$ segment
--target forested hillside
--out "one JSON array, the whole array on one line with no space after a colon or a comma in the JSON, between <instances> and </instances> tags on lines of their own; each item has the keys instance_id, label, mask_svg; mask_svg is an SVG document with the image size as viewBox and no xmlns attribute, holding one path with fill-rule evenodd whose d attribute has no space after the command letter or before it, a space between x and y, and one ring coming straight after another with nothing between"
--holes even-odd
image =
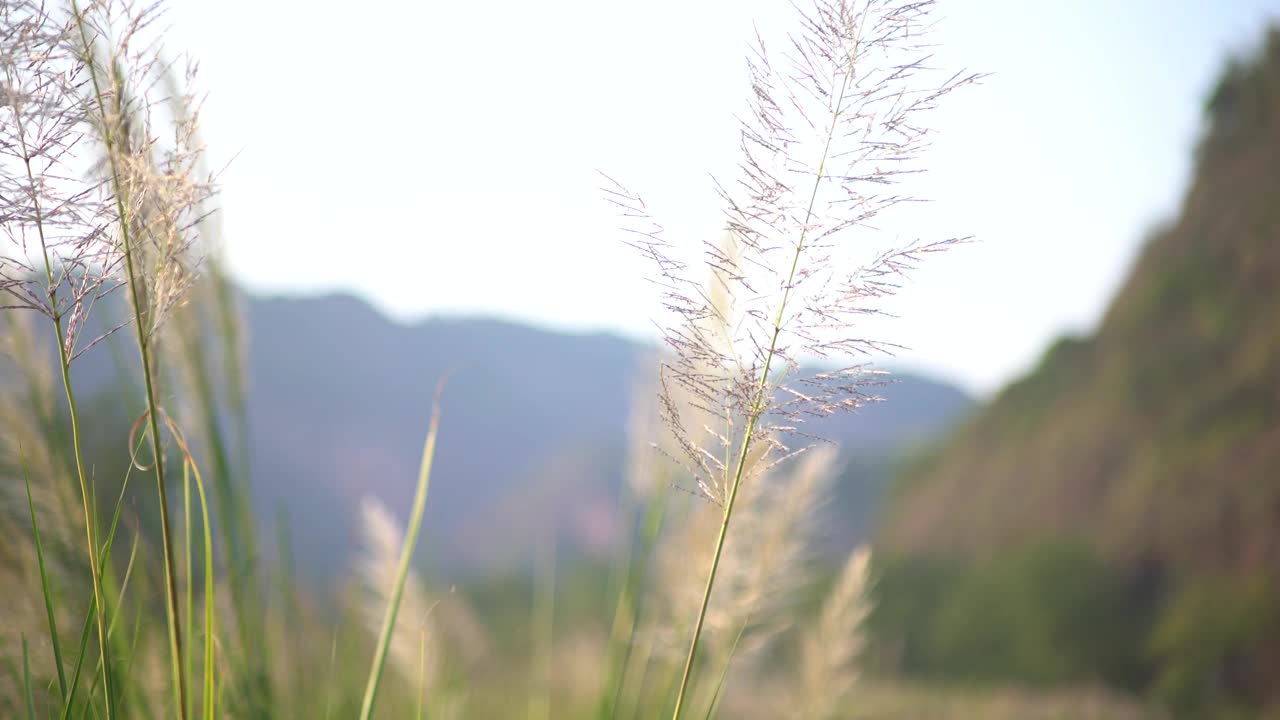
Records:
<instances>
[{"instance_id":1,"label":"forested hillside","mask_svg":"<svg viewBox=\"0 0 1280 720\"><path fill-rule=\"evenodd\" d=\"M1251 705L1276 697L1280 665L1277 583L1280 573L1280 30L1272 29L1254 58L1230 64L1206 102L1206 130L1196 152L1195 171L1177 219L1154 231L1095 333L1057 341L1033 372L1009 386L934 453L900 476L880 546L895 559L887 564L883 600L933 582L937 604L882 612L882 628L894 662L925 671L951 675L970 655L984 658L965 674L1043 680L1097 678L1156 693L1179 708L1206 709L1228 703Z\"/></svg>"}]
</instances>

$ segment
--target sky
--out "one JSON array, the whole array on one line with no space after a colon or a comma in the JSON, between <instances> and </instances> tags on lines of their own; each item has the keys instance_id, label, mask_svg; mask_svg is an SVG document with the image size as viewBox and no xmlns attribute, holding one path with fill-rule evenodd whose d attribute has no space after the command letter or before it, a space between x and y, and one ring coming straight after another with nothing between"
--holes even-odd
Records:
<instances>
[{"instance_id":1,"label":"sky","mask_svg":"<svg viewBox=\"0 0 1280 720\"><path fill-rule=\"evenodd\" d=\"M737 115L747 107L746 57L756 27L777 32L795 26L795 11L787 0L565 0L480 2L171 0L165 46L199 59L205 140L220 177L226 250L233 272L249 289L267 294L353 291L404 321L439 314L495 315L572 331L610 330L639 338L656 337L658 294L599 191L599 169L640 191L675 242L695 244L719 231L722 215L711 178L732 180L737 159ZM1175 217L1190 174L1190 153L1201 129L1203 100L1229 56L1256 47L1268 19L1280 18L1280 0L940 0L935 65L992 74L980 85L952 95L928 121L937 131L918 190L933 202L882 230L888 242L972 235L978 241L932 259L917 272L888 309L896 316L873 326L876 336L906 346L889 364L929 372L979 393L990 393L1033 366L1055 336L1090 331L1152 228Z\"/></svg>"}]
</instances>

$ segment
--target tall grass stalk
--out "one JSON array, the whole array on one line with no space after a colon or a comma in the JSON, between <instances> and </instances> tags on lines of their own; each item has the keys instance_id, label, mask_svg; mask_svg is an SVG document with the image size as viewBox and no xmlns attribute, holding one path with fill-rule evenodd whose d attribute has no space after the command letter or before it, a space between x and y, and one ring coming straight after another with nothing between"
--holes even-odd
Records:
<instances>
[{"instance_id":1,"label":"tall grass stalk","mask_svg":"<svg viewBox=\"0 0 1280 720\"><path fill-rule=\"evenodd\" d=\"M98 608L96 598L92 598L84 619L81 637L68 691L68 698L63 707L62 720L68 720L73 710L75 697L85 658L91 630L98 618ZM111 521L107 529L100 554L103 565L98 570L105 574L108 569L112 551L126 495L133 469L137 466L136 457L141 448L141 441L131 448L130 463L125 473L113 512ZM130 553L129 564L126 569L126 581L129 576L137 548L137 537ZM118 606L122 600L124 592L127 588L127 584L116 594Z\"/></svg>"},{"instance_id":2,"label":"tall grass stalk","mask_svg":"<svg viewBox=\"0 0 1280 720\"><path fill-rule=\"evenodd\" d=\"M798 376L800 358L861 359L869 353L891 351L896 345L863 337L857 328L863 318L882 312L875 302L896 293L898 280L925 254L947 249L965 239L909 244L858 262L842 238L870 230L870 221L889 209L916 198L882 190L915 171L929 131L915 120L949 92L980 77L958 73L933 84L916 79L929 73L927 37L933 0L818 0L811 11L801 11L801 33L786 39L785 68L776 69L762 37L749 63L752 108L741 124L740 176L736 184L718 186L732 240L726 247L704 243L705 265L720 276L728 303L702 290L639 196L610 179L606 197L629 219L630 243L654 263L665 307L676 315L663 337L673 354L663 365L663 407L697 491L721 507L721 516L671 715L677 720L686 709L710 606L743 486L796 451L787 439L810 442L800 428L806 420L856 408L865 402L866 366L857 363L835 371ZM706 445L687 429L680 416L683 404L672 388L693 399L684 403L725 418L725 434Z\"/></svg>"},{"instance_id":3,"label":"tall grass stalk","mask_svg":"<svg viewBox=\"0 0 1280 720\"><path fill-rule=\"evenodd\" d=\"M178 716L187 718L186 679L181 667L182 659L182 636L176 574L174 564L174 547L165 474L164 448L160 430L160 412L153 369L152 349L149 345L147 326L143 321L143 294L140 270L135 267L136 260L124 207L127 191L122 187L113 163L112 171L118 207L122 218L120 229L137 342L145 388L147 425L153 454L152 460L157 490L165 580L166 608L172 672ZM109 158L114 154L112 131L104 123L104 140ZM95 70L94 74L95 92L100 104L104 102ZM83 35L86 47L90 47L88 37ZM82 18L79 25L84 34L84 23Z\"/></svg>"},{"instance_id":4,"label":"tall grass stalk","mask_svg":"<svg viewBox=\"0 0 1280 720\"><path fill-rule=\"evenodd\" d=\"M746 431L747 436L742 443L742 448L737 461L737 467L726 502L700 606L696 618L689 650L684 665L672 717L676 720L680 717L702 634L719 565L741 482L743 469L746 465L746 456L750 446L750 436L754 431L756 418L752 417ZM762 377L767 377L769 366L767 361ZM770 361L775 351L771 345L768 356ZM764 383L762 379L760 392L763 392Z\"/></svg>"},{"instance_id":5,"label":"tall grass stalk","mask_svg":"<svg viewBox=\"0 0 1280 720\"><path fill-rule=\"evenodd\" d=\"M388 603L367 680L360 713L360 720L369 720L372 716L387 655L395 629L397 616L405 584L411 568L413 554L421 527L430 480L431 470L439 428L440 408L440 397L445 383L442 378L436 389L429 427L424 444L419 475L409 521L395 581L388 595Z\"/></svg>"},{"instance_id":6,"label":"tall grass stalk","mask_svg":"<svg viewBox=\"0 0 1280 720\"><path fill-rule=\"evenodd\" d=\"M257 570L255 524L247 497L249 436L243 363L244 337L232 285L221 254L219 215L201 210L198 222L203 270L200 281L191 287L192 301L176 309L176 342L171 344L174 362L182 368L198 439L209 454L210 474L217 503L219 532L231 581L228 585L239 648L234 657L235 681L247 704L242 710L254 717L265 717L271 703L266 634L262 625L264 596ZM198 111L193 100L184 93L176 73L168 70L161 78L168 92L170 109L179 125L191 122ZM225 427L220 412L225 406L229 427ZM220 392L226 403L219 402Z\"/></svg>"},{"instance_id":7,"label":"tall grass stalk","mask_svg":"<svg viewBox=\"0 0 1280 720\"><path fill-rule=\"evenodd\" d=\"M54 266L44 229L43 214L38 195L33 191L31 199L36 213L36 222L44 263L45 277L53 311L51 318L57 341L60 373L67 406L73 446L72 451L84 512L85 527L95 604L100 610L107 607L103 591L98 551L97 528L94 500L86 474L81 438L80 417L70 375L71 358L67 334L63 330L62 320L56 295L60 282L54 280ZM115 716L116 700L104 612L97 612L96 619L104 694L106 701L105 713L108 720ZM37 185L32 171L29 153L24 144L23 148L29 180L33 188Z\"/></svg>"},{"instance_id":8,"label":"tall grass stalk","mask_svg":"<svg viewBox=\"0 0 1280 720\"><path fill-rule=\"evenodd\" d=\"M779 341L800 262L809 241L809 234L819 187L826 175L826 167L836 134L852 72L843 73L838 94L831 108L826 135L800 231L782 288L782 296L777 306L758 379L747 415L747 420L724 505L723 514L700 606L696 618L673 713L674 720L680 717L700 643L703 629L723 551L753 441L756 437L756 429L766 409L766 398L774 362L778 358Z\"/></svg>"},{"instance_id":9,"label":"tall grass stalk","mask_svg":"<svg viewBox=\"0 0 1280 720\"><path fill-rule=\"evenodd\" d=\"M33 299L34 306L49 318L55 335L62 386L69 417L75 473L80 491L95 604L100 608L106 607L99 562L96 516L84 462L79 412L70 373L75 336L74 322L83 322L84 304L91 292L85 293L86 286L75 287L75 279L70 280L72 298L69 305L60 298L60 288L67 277L55 263L53 239L47 235L50 218L42 188L45 179L34 164L39 157L50 163L49 157L66 151L61 145L66 142L57 128L49 132L54 137L33 138L41 147L29 146L28 123L42 123L39 107L34 118L26 116L26 103L18 100L16 91L9 104L12 115L12 128L8 129L16 143L6 150L18 158L25 174L24 192L28 201L29 221L37 234L47 302ZM115 695L105 621L102 613L98 613L96 623L106 705L106 717L110 720L115 715ZM40 10L29 10L30 15L19 19L34 26L33 36L46 31L51 20ZM16 86L21 82L14 77L15 68L6 65L7 80ZM81 254L65 259L73 265L85 259ZM27 69L39 67L41 58L33 58ZM62 39L55 34L54 45ZM64 317L69 307L71 318Z\"/></svg>"},{"instance_id":10,"label":"tall grass stalk","mask_svg":"<svg viewBox=\"0 0 1280 720\"><path fill-rule=\"evenodd\" d=\"M166 283L164 290L171 294L177 288L168 286L177 256L168 254L183 246L181 216L191 198L178 198L173 206L163 206L171 197L161 199L162 206L147 212L148 203L157 203L154 197L135 197L135 191L145 188L149 177L125 179L129 173L149 172L152 159L149 138L142 141L142 148L132 147L135 140L128 135L131 124L146 125L127 95L135 90L126 86L129 71L116 47L100 55L98 34L111 31L111 20L126 22L126 38L146 25L149 19L126 6L122 18L112 18L110 7L95 8L104 14L101 28L94 28L77 0L71 0L71 7L80 42L80 51L91 82L94 120L98 130L115 211L114 220L118 236L145 393L145 420L153 453L152 460L158 499L157 513L160 521L170 665L176 716L185 720L187 716L187 677L183 670L183 641L172 524L167 489L164 447L161 431L162 417L155 374L157 360L153 344L166 304L175 302L177 297L160 291L159 284ZM163 248L158 266L143 271L139 233L152 236L152 241ZM185 181L190 178L169 176L169 180Z\"/></svg>"}]
</instances>

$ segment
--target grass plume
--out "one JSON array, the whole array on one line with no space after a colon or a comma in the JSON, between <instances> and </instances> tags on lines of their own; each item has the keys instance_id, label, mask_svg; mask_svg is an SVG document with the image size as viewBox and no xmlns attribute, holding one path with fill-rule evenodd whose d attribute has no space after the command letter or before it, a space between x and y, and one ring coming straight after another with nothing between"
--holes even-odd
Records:
<instances>
[{"instance_id":1,"label":"grass plume","mask_svg":"<svg viewBox=\"0 0 1280 720\"><path fill-rule=\"evenodd\" d=\"M868 595L870 572L870 549L861 545L850 554L834 586L826 597L816 622L806 629L801 650L800 691L792 707L796 710L795 717L818 720L834 717L854 686L858 676L858 663L863 647L862 625L870 611Z\"/></svg>"},{"instance_id":2,"label":"grass plume","mask_svg":"<svg viewBox=\"0 0 1280 720\"><path fill-rule=\"evenodd\" d=\"M930 134L922 117L944 95L979 78L961 73L932 80L926 63L930 2L822 0L800 17L801 31L790 37L778 61L760 40L748 64L752 87L750 111L741 124L741 159L736 183L718 186L733 241L728 247L706 243L703 262L726 279L723 290L742 311L739 319L720 318L724 306L702 290L639 196L611 180L607 196L629 220L632 244L654 264L665 305L678 319L665 330L664 339L674 354L663 366L664 404L675 405L670 388L679 387L707 412L728 418L729 433L719 444L733 450L722 463L717 448L705 448L674 423L700 492L722 506L722 515L673 713L679 719L689 688L726 541L741 487L758 480L748 472L769 462L751 462L753 447L769 456L794 452L781 437L798 434L805 419L857 408L864 401L865 369L861 364L808 377L796 377L799 358L849 359L892 348L891 344L858 335L858 320L879 311L875 302L896 292L896 280L925 255L952 247L960 238L912 244L882 253L851 271L845 263L850 236L867 233L873 220L892 208L915 199L889 189L905 175L921 171L918 160ZM705 330L708 317L733 330L729 342Z\"/></svg>"}]
</instances>

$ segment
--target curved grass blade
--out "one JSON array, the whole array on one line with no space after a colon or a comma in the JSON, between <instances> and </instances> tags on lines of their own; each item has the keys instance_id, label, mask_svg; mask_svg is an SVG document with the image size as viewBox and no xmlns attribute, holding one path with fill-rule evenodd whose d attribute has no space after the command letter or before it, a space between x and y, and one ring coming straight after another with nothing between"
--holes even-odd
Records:
<instances>
[{"instance_id":1,"label":"curved grass blade","mask_svg":"<svg viewBox=\"0 0 1280 720\"><path fill-rule=\"evenodd\" d=\"M216 686L214 655L214 638L216 630L214 587L214 570L211 527L206 490L202 476L186 441L173 422L166 418L165 422L171 435L182 452L183 462L184 483L189 486L190 480L194 479L200 503L203 532L205 610L203 682L203 709L202 718L215 718Z\"/></svg>"},{"instance_id":2,"label":"curved grass blade","mask_svg":"<svg viewBox=\"0 0 1280 720\"><path fill-rule=\"evenodd\" d=\"M371 667L362 704L360 720L370 720L373 710L388 650L394 630L400 602L421 526L429 484L431 469L439 427L440 399L446 379L442 378L436 389L428 432L425 440L419 476L409 523L402 550L396 581L392 590Z\"/></svg>"}]
</instances>

